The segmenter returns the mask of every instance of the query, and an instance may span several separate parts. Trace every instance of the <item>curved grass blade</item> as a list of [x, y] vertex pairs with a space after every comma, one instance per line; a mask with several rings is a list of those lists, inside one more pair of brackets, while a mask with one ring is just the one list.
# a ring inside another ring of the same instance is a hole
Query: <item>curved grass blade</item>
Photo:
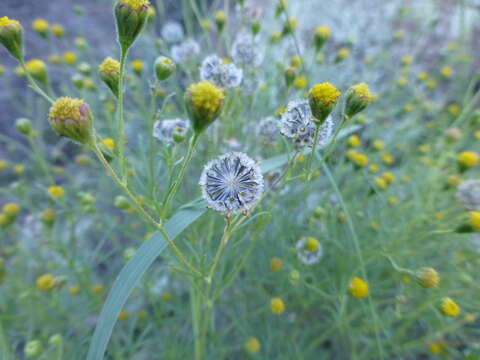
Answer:
[[[154, 236], [145, 241], [137, 251], [135, 255], [123, 268], [116, 279], [110, 292], [103, 306], [89, 349], [87, 360], [99, 360], [103, 359], [106, 348], [119, 314], [126, 302], [128, 297], [133, 290], [140, 279], [149, 267], [168, 245], [166, 241], [158, 231]], [[205, 204], [200, 203], [195, 207], [191, 207], [181, 211], [174, 215], [165, 225], [165, 229], [169, 236], [173, 239], [207, 210]]]

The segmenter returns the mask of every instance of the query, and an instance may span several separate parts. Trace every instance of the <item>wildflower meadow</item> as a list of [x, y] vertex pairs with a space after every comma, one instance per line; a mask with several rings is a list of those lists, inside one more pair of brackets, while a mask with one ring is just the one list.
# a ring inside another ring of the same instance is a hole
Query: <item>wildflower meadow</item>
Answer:
[[26, 20], [15, 11], [30, 1], [0, 2], [0, 360], [230, 360], [253, 359], [283, 360], [480, 359], [480, 2], [475, 0], [144, 0], [52, 1], [48, 8], [62, 5], [61, 16], [52, 16], [44, 1]]

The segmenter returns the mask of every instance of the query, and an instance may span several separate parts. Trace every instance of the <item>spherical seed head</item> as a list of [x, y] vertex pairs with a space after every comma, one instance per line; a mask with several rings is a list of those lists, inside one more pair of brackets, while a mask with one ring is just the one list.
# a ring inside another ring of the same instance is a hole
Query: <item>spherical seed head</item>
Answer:
[[23, 29], [20, 23], [16, 20], [10, 19], [6, 16], [0, 18], [0, 42], [9, 52], [13, 57], [19, 60], [23, 57]]
[[4, 205], [2, 209], [4, 214], [11, 218], [15, 218], [18, 214], [20, 211], [20, 206], [14, 203], [8, 203]]
[[261, 348], [260, 342], [259, 342], [257, 338], [253, 337], [250, 337], [245, 344], [245, 348], [248, 353], [251, 354], [255, 354], [259, 352]]
[[437, 288], [440, 281], [440, 277], [436, 270], [432, 268], [421, 268], [417, 273], [417, 282], [422, 286], [426, 288]]
[[351, 281], [349, 286], [349, 290], [351, 294], [353, 297], [358, 299], [365, 298], [369, 295], [369, 288], [367, 282], [366, 283], [363, 279], [356, 277], [354, 277]]
[[331, 112], [338, 101], [338, 99], [341, 94], [330, 82], [325, 82], [314, 85], [309, 92], [309, 102], [312, 112], [312, 113], [315, 118], [317, 123], [323, 123], [328, 116]]
[[36, 285], [39, 290], [45, 291], [49, 291], [53, 289], [55, 285], [55, 278], [50, 274], [44, 274], [36, 279]]
[[457, 317], [461, 312], [461, 308], [450, 298], [447, 297], [442, 299], [440, 306], [440, 308], [442, 312], [445, 316], [452, 317]]
[[195, 132], [199, 133], [207, 127], [217, 118], [221, 111], [224, 101], [225, 96], [223, 91], [210, 82], [208, 80], [191, 85], [186, 91], [185, 96], [185, 103]]
[[270, 307], [273, 314], [280, 315], [284, 313], [285, 309], [285, 305], [282, 299], [277, 297], [271, 299]]
[[67, 97], [62, 97], [57, 99], [50, 109], [49, 114], [49, 122], [54, 130], [56, 132], [61, 136], [67, 137], [81, 144], [89, 144], [92, 140], [92, 115], [89, 107], [83, 100]]
[[124, 51], [131, 46], [139, 34], [146, 22], [150, 5], [149, 1], [145, 0], [119, 0], [115, 7], [115, 14], [117, 29], [118, 40]]

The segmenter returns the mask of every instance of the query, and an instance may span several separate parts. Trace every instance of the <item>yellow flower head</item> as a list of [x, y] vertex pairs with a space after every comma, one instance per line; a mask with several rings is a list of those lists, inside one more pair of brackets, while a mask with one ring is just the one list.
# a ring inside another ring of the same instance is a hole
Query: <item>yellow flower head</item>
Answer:
[[397, 81], [397, 84], [401, 87], [403, 87], [407, 85], [408, 83], [408, 78], [405, 76], [400, 76]]
[[223, 24], [226, 22], [226, 15], [224, 11], [223, 11], [220, 10], [215, 12], [214, 17], [215, 20], [218, 25]]
[[45, 291], [49, 291], [53, 289], [55, 285], [55, 278], [50, 274], [44, 274], [36, 279], [36, 285], [39, 290]]
[[443, 67], [442, 68], [440, 72], [441, 74], [444, 78], [450, 78], [453, 74], [453, 69], [449, 66], [445, 66]]
[[469, 222], [472, 227], [477, 231], [480, 231], [480, 211], [471, 211], [469, 214]]
[[272, 272], [278, 272], [282, 270], [283, 268], [283, 261], [279, 258], [275, 257], [271, 259], [270, 263], [270, 267]]
[[371, 164], [369, 168], [369, 171], [373, 173], [375, 173], [379, 171], [379, 166], [376, 164]]
[[466, 151], [461, 153], [457, 156], [457, 160], [460, 165], [464, 167], [469, 168], [476, 166], [479, 162], [479, 157], [477, 153], [469, 151]]
[[64, 36], [64, 30], [63, 26], [58, 24], [53, 24], [51, 28], [52, 34], [57, 37], [60, 38]]
[[115, 143], [114, 139], [110, 138], [106, 138], [102, 140], [101, 145], [110, 151], [113, 152], [115, 148]]
[[131, 62], [132, 69], [136, 72], [139, 73], [143, 71], [144, 65], [142, 60], [136, 59]]
[[40, 19], [40, 18], [33, 21], [32, 26], [33, 30], [34, 30], [39, 33], [45, 33], [49, 28], [49, 23], [44, 19]]
[[384, 149], [385, 145], [385, 143], [383, 141], [379, 140], [374, 140], [373, 142], [373, 146], [376, 150], [380, 150]]
[[11, 19], [6, 16], [2, 17], [0, 17], [0, 28], [2, 28], [7, 27], [12, 25], [19, 26], [20, 26], [20, 24], [17, 20]]
[[248, 353], [253, 355], [254, 354], [258, 353], [260, 351], [261, 347], [260, 343], [257, 338], [253, 337], [250, 337], [245, 344], [245, 348]]
[[431, 268], [423, 268], [418, 271], [416, 275], [417, 279], [417, 282], [422, 286], [426, 288], [437, 288], [440, 281], [440, 277], [438, 273], [435, 269]]
[[411, 64], [413, 61], [413, 57], [411, 56], [405, 56], [401, 59], [402, 65], [403, 65], [407, 66]]
[[347, 48], [342, 48], [338, 51], [337, 56], [339, 60], [343, 60], [347, 58], [348, 57], [350, 52], [349, 51]]
[[196, 107], [206, 111], [213, 112], [218, 111], [224, 99], [224, 92], [209, 81], [204, 81], [192, 85], [187, 89], [187, 93], [191, 94], [192, 103]]
[[285, 305], [282, 299], [277, 297], [276, 298], [272, 298], [270, 304], [270, 308], [273, 314], [280, 315], [284, 313], [285, 309]]
[[294, 68], [298, 68], [302, 63], [302, 59], [298, 56], [294, 56], [291, 60], [290, 65]]
[[382, 178], [381, 177], [377, 177], [373, 179], [374, 182], [377, 187], [382, 190], [386, 189], [388, 187], [388, 183]]
[[302, 89], [306, 87], [308, 83], [308, 81], [306, 77], [302, 76], [295, 78], [294, 86], [298, 89]]
[[148, 8], [150, 4], [149, 1], [145, 0], [120, 0], [119, 3], [133, 10], [137, 11], [141, 9], [142, 8]]
[[322, 38], [329, 38], [331, 34], [331, 29], [327, 26], [320, 26], [315, 29], [315, 35]]
[[457, 317], [461, 312], [461, 308], [450, 298], [447, 297], [442, 299], [440, 307], [442, 312], [445, 316], [452, 317]]
[[63, 187], [59, 186], [53, 186], [53, 185], [48, 188], [48, 191], [51, 196], [56, 199], [60, 199], [64, 197], [65, 193]]
[[361, 144], [361, 140], [359, 136], [355, 135], [351, 135], [348, 139], [347, 141], [349, 146], [352, 147], [359, 147]]
[[305, 244], [305, 249], [311, 252], [314, 252], [318, 250], [319, 248], [319, 241], [315, 238], [311, 237], [307, 237]]
[[14, 173], [18, 175], [22, 175], [24, 173], [25, 167], [22, 165], [18, 164], [13, 167], [13, 169]]
[[385, 153], [383, 154], [382, 155], [382, 160], [385, 164], [390, 165], [395, 161], [395, 159], [391, 154]]
[[309, 92], [309, 94], [313, 97], [315, 101], [319, 102], [325, 105], [329, 105], [336, 104], [341, 93], [341, 92], [336, 89], [332, 84], [328, 82], [323, 83], [315, 84]]
[[4, 160], [0, 160], [0, 171], [2, 171], [6, 170], [8, 166], [8, 162]]
[[11, 218], [13, 218], [17, 216], [20, 211], [20, 208], [18, 204], [12, 203], [8, 203], [4, 205], [2, 209], [4, 214]]
[[80, 287], [77, 285], [73, 285], [69, 287], [69, 290], [68, 288], [70, 294], [74, 296], [78, 295], [79, 291], [80, 291]]
[[122, 312], [121, 310], [119, 314], [118, 315], [118, 320], [120, 321], [124, 321], [128, 319], [128, 312], [124, 310]]
[[393, 173], [389, 172], [384, 172], [382, 175], [382, 177], [388, 185], [395, 181], [395, 175]]
[[74, 52], [68, 51], [63, 54], [63, 59], [65, 63], [71, 65], [76, 63], [77, 59], [76, 55]]
[[351, 281], [349, 287], [350, 294], [355, 298], [360, 299], [362, 298], [366, 298], [369, 294], [369, 288], [367, 282], [366, 283], [363, 279], [356, 277], [354, 277]]
[[106, 57], [100, 65], [99, 67], [99, 71], [101, 72], [108, 73], [119, 73], [120, 71], [120, 63], [116, 60], [110, 57]]
[[103, 286], [99, 284], [97, 284], [92, 287], [92, 292], [96, 294], [101, 294], [103, 291]]
[[353, 157], [353, 161], [357, 166], [361, 167], [364, 167], [368, 165], [369, 160], [367, 155], [358, 153]]
[[425, 81], [428, 77], [429, 76], [427, 72], [422, 72], [418, 75], [417, 79], [421, 81]]
[[368, 103], [373, 102], [376, 98], [376, 96], [371, 93], [369, 89], [368, 84], [364, 83], [359, 83], [359, 84], [351, 86], [351, 90], [355, 93], [355, 95], [362, 99]]
[[26, 64], [26, 68], [29, 73], [34, 74], [38, 74], [45, 73], [47, 69], [47, 67], [45, 63], [41, 60], [37, 59], [31, 59], [33, 60], [29, 60]]

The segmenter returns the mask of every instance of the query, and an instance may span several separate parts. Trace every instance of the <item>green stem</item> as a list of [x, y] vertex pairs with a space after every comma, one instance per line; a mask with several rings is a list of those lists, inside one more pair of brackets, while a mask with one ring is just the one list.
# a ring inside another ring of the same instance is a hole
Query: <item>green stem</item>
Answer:
[[121, 172], [122, 182], [126, 184], [127, 183], [126, 168], [126, 159], [124, 154], [125, 148], [124, 122], [123, 105], [124, 85], [124, 81], [125, 63], [128, 51], [128, 47], [121, 46], [121, 58], [120, 65], [119, 82], [118, 105], [118, 117], [117, 121], [118, 131], [119, 157]]
[[313, 146], [308, 160], [307, 169], [307, 181], [310, 181], [312, 173], [311, 172], [311, 168], [314, 156], [315, 156], [316, 149], [318, 142], [319, 134], [321, 125], [319, 124], [317, 124], [315, 133]]
[[152, 216], [142, 207], [141, 202], [128, 188], [121, 180], [109, 164], [103, 155], [95, 140], [92, 144], [92, 149], [100, 161], [114, 181], [122, 190], [134, 203], [139, 214], [157, 230], [162, 234], [174, 253], [178, 261], [188, 268], [193, 273], [197, 276], [201, 276], [200, 272], [191, 265], [184, 257], [178, 248], [165, 230], [163, 224], [154, 220]]
[[[361, 272], [363, 278], [368, 284], [368, 281], [365, 264], [359, 243], [359, 240], [356, 232], [349, 212], [343, 199], [343, 197], [328, 167], [325, 163], [322, 163], [322, 167], [329, 180], [333, 189], [346, 216], [348, 228], [351, 233], [355, 251], [358, 258], [360, 264]], [[384, 359], [385, 357], [383, 348], [380, 337], [378, 321], [377, 315], [375, 311], [373, 301], [371, 297], [372, 296], [368, 296], [368, 302], [371, 314], [373, 321], [374, 329], [376, 337], [376, 341], [379, 352], [380, 359]]]
[[198, 134], [195, 134], [191, 137], [188, 148], [187, 153], [183, 162], [179, 173], [173, 184], [170, 188], [168, 192], [164, 201], [160, 217], [163, 221], [168, 215], [169, 207], [170, 203], [176, 194], [185, 174], [185, 171], [192, 157], [194, 149], [197, 143], [199, 136]]
[[54, 100], [48, 95], [38, 86], [36, 82], [30, 74], [26, 67], [24, 59], [23, 58], [19, 60], [21, 66], [24, 71], [31, 88], [40, 95], [51, 104], [53, 104]]
[[47, 163], [42, 155], [42, 152], [39, 150], [38, 145], [31, 135], [27, 135], [28, 140], [33, 152], [33, 155], [36, 159], [40, 167], [44, 173], [48, 180], [50, 184], [54, 185], [54, 181], [52, 176], [48, 168], [48, 167]]

